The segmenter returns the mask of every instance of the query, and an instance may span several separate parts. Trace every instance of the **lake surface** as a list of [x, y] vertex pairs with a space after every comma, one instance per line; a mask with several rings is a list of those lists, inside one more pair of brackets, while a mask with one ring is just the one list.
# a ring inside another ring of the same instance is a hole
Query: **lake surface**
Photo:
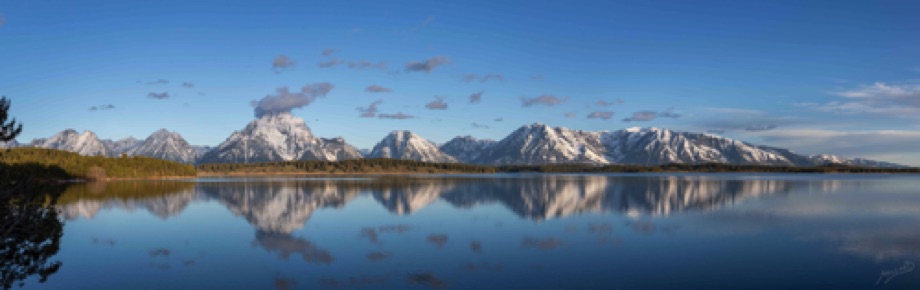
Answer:
[[51, 258], [63, 265], [42, 284], [33, 277], [26, 280], [26, 289], [722, 289], [920, 289], [920, 271], [913, 268], [920, 260], [920, 175], [880, 175], [622, 174], [618, 175], [523, 175], [397, 176], [334, 178], [205, 179], [163, 182], [124, 182], [74, 185], [66, 189], [57, 206], [65, 226], [58, 253]]

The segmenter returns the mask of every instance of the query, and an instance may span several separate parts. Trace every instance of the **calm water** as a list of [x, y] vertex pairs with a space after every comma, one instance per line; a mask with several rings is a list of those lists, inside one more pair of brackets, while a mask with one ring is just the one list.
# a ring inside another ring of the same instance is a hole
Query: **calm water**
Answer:
[[42, 285], [33, 278], [26, 281], [26, 288], [43, 289], [719, 289], [920, 289], [920, 270], [912, 269], [920, 260], [920, 176], [879, 175], [692, 175], [559, 175], [403, 176], [360, 178], [243, 179], [206, 179], [176, 182], [134, 182], [74, 185], [66, 190], [58, 205], [65, 223], [59, 251], [53, 258], [63, 266]]

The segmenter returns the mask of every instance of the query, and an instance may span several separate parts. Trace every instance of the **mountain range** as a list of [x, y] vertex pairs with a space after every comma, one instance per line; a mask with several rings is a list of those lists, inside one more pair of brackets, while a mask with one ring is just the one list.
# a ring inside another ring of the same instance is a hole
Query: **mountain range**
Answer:
[[498, 141], [461, 136], [438, 145], [410, 131], [392, 131], [370, 150], [360, 150], [349, 144], [342, 138], [322, 138], [315, 136], [303, 120], [287, 113], [265, 115], [251, 122], [242, 130], [233, 132], [225, 141], [215, 147], [190, 145], [180, 134], [163, 129], [154, 133], [144, 140], [138, 140], [131, 137], [119, 140], [103, 140], [90, 131], [78, 132], [70, 128], [48, 138], [40, 138], [26, 144], [12, 142], [1, 147], [27, 147], [50, 148], [74, 152], [84, 155], [119, 156], [145, 156], [186, 163], [247, 163], [304, 160], [335, 161], [362, 158], [387, 158], [450, 163], [457, 162], [482, 165], [611, 164], [658, 165], [673, 163], [719, 163], [747, 165], [817, 166], [832, 164], [879, 167], [903, 167], [893, 163], [857, 158], [852, 159], [828, 154], [810, 155], [799, 154], [787, 149], [756, 145], [711, 134], [682, 132], [661, 128], [631, 128], [613, 131], [582, 131], [536, 123], [523, 126]]

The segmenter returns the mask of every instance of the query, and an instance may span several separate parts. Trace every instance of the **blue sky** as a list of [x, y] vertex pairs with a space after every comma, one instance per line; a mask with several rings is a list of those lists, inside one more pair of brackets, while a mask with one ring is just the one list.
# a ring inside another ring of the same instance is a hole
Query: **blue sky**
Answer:
[[[144, 137], [161, 127], [179, 132], [194, 144], [216, 145], [255, 118], [252, 103], [285, 87], [296, 93], [305, 85], [327, 82], [335, 87], [327, 94], [292, 113], [305, 119], [319, 137], [341, 136], [361, 148], [369, 148], [391, 130], [408, 129], [439, 143], [461, 134], [497, 140], [522, 125], [537, 122], [583, 130], [614, 130], [636, 126], [716, 133], [758, 144], [786, 147], [802, 153], [830, 153], [920, 165], [920, 51], [920, 21], [916, 15], [920, 1], [512, 1], [144, 1], [0, 1], [0, 93], [13, 100], [13, 114], [26, 125], [20, 141], [49, 136], [63, 129], [93, 130], [103, 138]], [[367, 107], [379, 99], [374, 116], [402, 113], [413, 119], [362, 118], [358, 107]], [[272, 67], [278, 56], [286, 56], [291, 62]], [[388, 88], [389, 92], [367, 92], [372, 85]], [[483, 92], [478, 103], [470, 103], [470, 94]], [[322, 68], [319, 64], [332, 61], [336, 66]], [[409, 66], [428, 61], [436, 65]]]

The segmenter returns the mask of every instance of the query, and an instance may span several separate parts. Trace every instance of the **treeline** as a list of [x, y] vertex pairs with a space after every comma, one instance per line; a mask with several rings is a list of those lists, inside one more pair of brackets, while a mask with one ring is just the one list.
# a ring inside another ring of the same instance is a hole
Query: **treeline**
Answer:
[[582, 164], [566, 164], [523, 166], [514, 165], [497, 167], [499, 172], [530, 172], [553, 173], [643, 173], [666, 172], [706, 172], [710, 173], [727, 172], [774, 173], [920, 173], [920, 168], [894, 168], [860, 167], [841, 165], [835, 165], [808, 167], [788, 166], [753, 165], [739, 165], [716, 163], [707, 163], [705, 164], [669, 164], [657, 166], [623, 165], [605, 165], [601, 166]]
[[59, 179], [78, 178], [83, 179], [100, 180], [110, 178], [140, 178], [163, 177], [189, 177], [198, 175], [194, 166], [153, 158], [135, 156], [131, 157], [119, 157], [83, 156], [75, 153], [51, 149], [29, 148], [16, 148], [0, 152], [0, 178], [8, 180], [17, 176], [29, 176], [33, 178]]
[[251, 174], [304, 174], [327, 173], [331, 174], [352, 173], [496, 173], [498, 168], [493, 167], [454, 163], [434, 163], [409, 160], [389, 159], [353, 159], [340, 161], [295, 161], [245, 164], [205, 164], [197, 166], [198, 172], [204, 175]]

